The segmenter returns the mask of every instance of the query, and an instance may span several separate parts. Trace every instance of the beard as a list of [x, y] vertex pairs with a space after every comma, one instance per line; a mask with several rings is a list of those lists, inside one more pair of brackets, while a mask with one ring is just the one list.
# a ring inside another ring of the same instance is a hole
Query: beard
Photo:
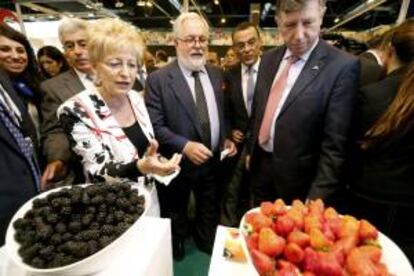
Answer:
[[206, 63], [206, 59], [204, 55], [189, 55], [185, 56], [181, 55], [178, 55], [178, 59], [182, 65], [191, 71], [198, 71], [202, 70]]

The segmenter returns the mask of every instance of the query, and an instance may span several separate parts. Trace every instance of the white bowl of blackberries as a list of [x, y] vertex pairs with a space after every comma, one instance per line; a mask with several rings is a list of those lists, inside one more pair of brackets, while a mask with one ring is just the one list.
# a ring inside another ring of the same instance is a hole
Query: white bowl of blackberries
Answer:
[[96, 273], [104, 269], [116, 256], [120, 254], [133, 236], [139, 233], [140, 217], [144, 216], [150, 205], [150, 196], [145, 190], [129, 183], [100, 183], [98, 184], [88, 184], [57, 188], [41, 194], [25, 203], [14, 216], [8, 228], [6, 236], [6, 251], [14, 262], [23, 269], [33, 275], [56, 275], [63, 276], [88, 275]]

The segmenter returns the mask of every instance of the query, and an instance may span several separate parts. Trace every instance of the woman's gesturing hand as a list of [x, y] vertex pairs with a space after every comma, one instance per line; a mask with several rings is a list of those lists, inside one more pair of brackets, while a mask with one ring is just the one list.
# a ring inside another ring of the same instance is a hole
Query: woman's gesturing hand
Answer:
[[173, 173], [180, 168], [179, 164], [181, 161], [182, 155], [176, 153], [169, 159], [164, 158], [157, 153], [158, 146], [158, 142], [155, 140], [150, 140], [149, 145], [145, 154], [142, 158], [137, 161], [137, 166], [141, 173], [146, 174], [154, 174], [162, 176], [165, 176]]

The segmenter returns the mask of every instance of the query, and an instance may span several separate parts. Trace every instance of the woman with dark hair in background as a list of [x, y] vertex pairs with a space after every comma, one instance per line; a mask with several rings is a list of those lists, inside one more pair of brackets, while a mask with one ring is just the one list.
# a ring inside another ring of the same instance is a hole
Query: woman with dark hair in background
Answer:
[[39, 64], [40, 69], [44, 77], [47, 79], [51, 78], [57, 75], [70, 69], [69, 65], [65, 57], [61, 51], [57, 48], [53, 46], [45, 46], [40, 48], [37, 53], [37, 57]]
[[357, 148], [351, 160], [354, 170], [352, 174], [353, 179], [350, 183], [350, 196], [348, 203], [351, 212], [361, 218], [366, 218], [397, 243], [407, 255], [412, 263], [414, 263], [414, 224], [412, 217], [414, 210], [414, 64], [414, 20], [409, 20], [396, 28], [385, 64], [388, 75], [381, 81], [361, 88], [361, 100], [358, 104], [356, 126], [359, 133], [357, 140]]
[[39, 86], [41, 79], [41, 75], [34, 52], [27, 38], [21, 33], [12, 28], [5, 23], [0, 23], [0, 66], [8, 75], [11, 80], [16, 91], [25, 104], [25, 105], [36, 128], [33, 132], [31, 136], [38, 139], [40, 135], [39, 132], [40, 113], [38, 111], [40, 107], [40, 94]]

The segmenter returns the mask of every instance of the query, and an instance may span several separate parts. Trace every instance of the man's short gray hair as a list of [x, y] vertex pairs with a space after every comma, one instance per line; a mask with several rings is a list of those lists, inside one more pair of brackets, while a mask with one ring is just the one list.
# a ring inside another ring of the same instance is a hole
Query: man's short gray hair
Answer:
[[193, 19], [200, 20], [205, 26], [207, 33], [209, 32], [209, 27], [206, 21], [203, 17], [196, 13], [192, 12], [186, 12], [182, 13], [175, 19], [173, 27], [173, 33], [175, 38], [179, 38], [180, 36], [181, 27], [186, 20]]
[[[276, 15], [278, 15], [282, 12], [288, 13], [295, 12], [301, 10], [310, 2], [316, 0], [276, 0]], [[318, 0], [320, 6], [322, 10], [325, 10], [326, 4], [326, 0]]]
[[58, 29], [58, 34], [60, 42], [63, 44], [63, 36], [67, 34], [71, 34], [81, 30], [87, 31], [88, 25], [89, 24], [87, 21], [77, 18], [66, 18], [64, 19], [63, 19]]

